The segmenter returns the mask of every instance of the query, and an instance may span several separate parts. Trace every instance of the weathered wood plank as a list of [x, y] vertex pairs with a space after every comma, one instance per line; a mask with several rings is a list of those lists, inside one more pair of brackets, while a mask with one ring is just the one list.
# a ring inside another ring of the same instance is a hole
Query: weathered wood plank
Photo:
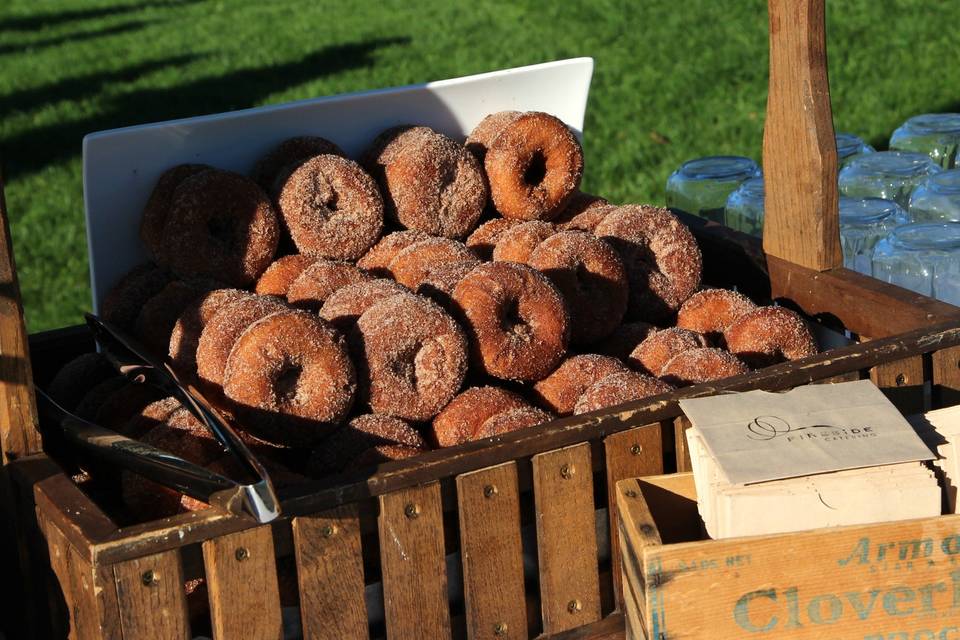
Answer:
[[69, 562], [71, 589], [73, 596], [72, 624], [78, 640], [103, 640], [122, 637], [117, 591], [112, 571], [109, 567], [93, 566], [71, 546]]
[[674, 419], [674, 429], [676, 460], [676, 466], [677, 472], [686, 472], [691, 470], [691, 462], [689, 449], [686, 437], [686, 431], [692, 427], [691, 423], [683, 414]]
[[931, 358], [932, 374], [932, 398], [933, 408], [941, 408], [960, 404], [960, 347], [949, 347], [934, 352]]
[[122, 631], [125, 638], [142, 638], [183, 640], [191, 637], [180, 555], [177, 551], [167, 551], [159, 554], [118, 563], [112, 567], [116, 585]]
[[878, 365], [870, 369], [870, 378], [902, 413], [909, 414], [924, 412], [925, 407], [925, 397], [924, 382], [927, 377], [925, 373], [924, 358], [920, 356], [915, 356]]

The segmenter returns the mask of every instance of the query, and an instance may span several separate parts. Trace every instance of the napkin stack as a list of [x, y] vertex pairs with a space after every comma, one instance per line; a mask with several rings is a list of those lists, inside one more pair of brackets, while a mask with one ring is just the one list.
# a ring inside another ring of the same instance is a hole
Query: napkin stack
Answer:
[[933, 462], [935, 472], [943, 488], [944, 503], [943, 507], [944, 513], [957, 513], [957, 487], [960, 482], [960, 434], [960, 405], [909, 417], [908, 420], [923, 440], [939, 457]]

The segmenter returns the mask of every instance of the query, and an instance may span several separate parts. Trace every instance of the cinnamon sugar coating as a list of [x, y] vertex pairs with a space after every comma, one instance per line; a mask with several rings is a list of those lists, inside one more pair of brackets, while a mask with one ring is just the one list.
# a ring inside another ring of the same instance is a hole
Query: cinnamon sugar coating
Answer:
[[432, 427], [435, 442], [440, 447], [450, 447], [474, 439], [476, 433], [488, 419], [498, 414], [515, 409], [529, 408], [530, 404], [516, 393], [495, 386], [470, 387], [454, 398], [433, 420]]
[[627, 360], [634, 349], [649, 336], [659, 330], [657, 326], [644, 322], [639, 321], [635, 322], [629, 322], [619, 325], [611, 334], [592, 347], [599, 353], [615, 357], [623, 361]]
[[336, 430], [331, 436], [320, 443], [311, 455], [307, 468], [312, 476], [338, 472], [367, 449], [385, 445], [398, 445], [426, 451], [429, 447], [421, 434], [406, 421], [400, 418], [379, 414], [365, 414], [353, 418], [345, 425]]
[[278, 311], [288, 309], [277, 298], [261, 296], [248, 296], [222, 306], [204, 326], [199, 340], [196, 354], [197, 370], [200, 379], [206, 383], [215, 387], [222, 387], [224, 382], [224, 374], [229, 356], [235, 342], [248, 327], [258, 320]]
[[502, 232], [497, 239], [492, 255], [493, 261], [527, 263], [532, 252], [541, 242], [555, 234], [557, 229], [550, 223], [538, 220], [523, 222]]
[[816, 341], [807, 325], [799, 315], [787, 308], [770, 306], [757, 308], [743, 315], [724, 331], [724, 338], [728, 348], [751, 368], [759, 368], [787, 360], [795, 360], [815, 354], [819, 351]]
[[291, 305], [310, 310], [317, 310], [330, 295], [339, 289], [349, 285], [372, 280], [373, 276], [360, 269], [350, 262], [325, 260], [321, 259], [308, 267], [292, 282], [287, 291], [287, 300]]
[[131, 417], [121, 426], [117, 428], [118, 432], [131, 438], [138, 439], [155, 427], [166, 422], [174, 412], [184, 407], [179, 400], [171, 396], [153, 401]]
[[356, 262], [357, 266], [379, 277], [392, 277], [388, 267], [393, 258], [404, 249], [415, 243], [432, 238], [432, 236], [420, 231], [410, 229], [391, 233], [385, 236], [363, 256]]
[[310, 158], [321, 155], [330, 155], [346, 157], [342, 149], [334, 143], [324, 138], [316, 136], [298, 136], [285, 140], [259, 159], [251, 172], [251, 177], [269, 194], [274, 195], [280, 192], [287, 177], [297, 168]]
[[548, 412], [534, 407], [524, 407], [503, 412], [491, 417], [484, 422], [474, 435], [473, 439], [478, 440], [501, 435], [511, 432], [547, 423], [553, 420], [554, 416]]
[[470, 261], [456, 262], [445, 262], [436, 264], [429, 267], [417, 286], [415, 292], [420, 295], [426, 296], [441, 305], [446, 310], [455, 312], [455, 305], [452, 298], [453, 291], [458, 283], [471, 271], [482, 262], [475, 259]]
[[654, 376], [660, 376], [664, 365], [678, 354], [688, 350], [709, 346], [706, 338], [700, 334], [690, 330], [675, 327], [671, 327], [652, 334], [637, 346], [631, 353], [628, 359], [628, 363], [639, 371]]
[[303, 271], [316, 262], [318, 258], [301, 254], [290, 254], [277, 259], [262, 273], [255, 286], [255, 292], [259, 295], [272, 295], [285, 298], [291, 284]]
[[570, 198], [566, 206], [554, 220], [555, 224], [560, 228], [565, 229], [565, 225], [581, 214], [604, 207], [609, 206], [609, 202], [604, 198], [580, 191], [576, 191]]
[[212, 169], [212, 167], [202, 164], [182, 164], [169, 168], [161, 175], [153, 189], [141, 215], [140, 237], [155, 260], [162, 261], [164, 256], [163, 237], [164, 230], [170, 211], [174, 192], [182, 181], [200, 172]]
[[578, 415], [669, 392], [673, 389], [671, 385], [659, 379], [634, 372], [624, 372], [609, 375], [590, 386], [578, 400], [575, 406], [574, 414]]
[[706, 347], [687, 350], [678, 354], [663, 367], [661, 374], [663, 380], [677, 387], [681, 387], [724, 378], [745, 373], [749, 371], [748, 367], [734, 355], [722, 349]]
[[431, 238], [413, 244], [399, 252], [391, 261], [388, 268], [396, 281], [412, 290], [416, 289], [426, 276], [431, 268], [441, 264], [455, 262], [464, 262], [475, 263], [477, 259], [475, 254], [463, 243], [445, 238]]
[[168, 355], [177, 372], [190, 376], [196, 373], [197, 350], [202, 332], [206, 325], [223, 306], [252, 295], [248, 292], [237, 289], [218, 289], [202, 295], [184, 309], [172, 327], [168, 349]]
[[100, 306], [100, 315], [106, 321], [125, 331], [132, 332], [138, 315], [145, 302], [159, 293], [172, 279], [170, 272], [151, 263], [146, 263], [136, 267], [121, 278], [107, 293]]
[[723, 331], [743, 315], [757, 307], [749, 298], [735, 291], [723, 289], [705, 289], [695, 293], [683, 303], [678, 312], [676, 325], [703, 334], [714, 345], [722, 343]]
[[629, 370], [623, 363], [613, 357], [594, 354], [585, 354], [570, 357], [548, 376], [534, 385], [533, 390], [541, 404], [560, 416], [572, 415], [577, 401], [589, 387], [603, 378], [614, 373], [628, 372]]
[[524, 112], [509, 110], [491, 113], [482, 119], [470, 133], [466, 140], [465, 146], [477, 159], [480, 163], [484, 162], [487, 151], [495, 139], [504, 129], [508, 125], [521, 116]]
[[319, 311], [319, 316], [328, 321], [345, 334], [363, 313], [372, 306], [383, 299], [399, 294], [408, 293], [404, 287], [392, 280], [379, 278], [347, 285], [336, 290], [327, 297]]
[[558, 221], [558, 226], [564, 230], [578, 230], [593, 233], [598, 225], [611, 213], [615, 212], [619, 207], [615, 205], [604, 204], [589, 208], [568, 219], [562, 221]]
[[485, 222], [475, 229], [467, 238], [466, 244], [481, 259], [485, 261], [491, 260], [495, 247], [500, 236], [509, 229], [523, 223], [523, 221], [497, 217]]

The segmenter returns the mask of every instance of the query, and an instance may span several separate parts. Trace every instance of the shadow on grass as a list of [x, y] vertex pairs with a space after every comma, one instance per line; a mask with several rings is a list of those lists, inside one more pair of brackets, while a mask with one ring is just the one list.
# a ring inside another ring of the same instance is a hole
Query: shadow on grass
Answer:
[[81, 42], [140, 30], [153, 22], [151, 21], [132, 21], [110, 27], [91, 31], [87, 31], [31, 42], [0, 45], [0, 55], [15, 53], [34, 52], [40, 49]]
[[[374, 39], [362, 42], [328, 46], [295, 61], [271, 66], [233, 71], [222, 75], [195, 80], [173, 88], [144, 89], [117, 96], [105, 102], [103, 109], [95, 115], [70, 122], [40, 126], [0, 140], [0, 157], [8, 180], [80, 154], [83, 136], [95, 131], [152, 122], [239, 109], [258, 105], [271, 94], [319, 78], [351, 69], [371, 66], [374, 62], [373, 52], [385, 47], [408, 44], [410, 39], [405, 37]], [[58, 99], [62, 84], [32, 90], [31, 100]], [[82, 79], [67, 81], [77, 95], [88, 95]], [[3, 99], [6, 105], [22, 105], [26, 103], [20, 92]], [[150, 63], [156, 69], [183, 63], [183, 58]], [[111, 80], [107, 77], [99, 80], [103, 84]], [[130, 70], [116, 73], [125, 75]]]
[[0, 31], [31, 31], [72, 22], [102, 18], [131, 13], [153, 8], [174, 8], [197, 3], [205, 0], [158, 0], [128, 4], [73, 10], [60, 11], [24, 16], [11, 17], [0, 19]]

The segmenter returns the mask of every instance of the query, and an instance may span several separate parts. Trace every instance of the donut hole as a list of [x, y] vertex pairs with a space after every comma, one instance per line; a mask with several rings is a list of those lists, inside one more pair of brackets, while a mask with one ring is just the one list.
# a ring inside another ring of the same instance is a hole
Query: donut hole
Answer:
[[524, 182], [531, 187], [539, 186], [545, 179], [547, 171], [547, 165], [546, 158], [542, 151], [538, 149], [532, 155], [524, 171], [523, 176]]
[[416, 361], [417, 355], [420, 349], [418, 345], [411, 345], [398, 353], [388, 362], [387, 367], [392, 375], [415, 388], [417, 384], [417, 374]]
[[234, 217], [226, 215], [214, 215], [207, 219], [207, 230], [209, 235], [215, 242], [223, 247], [228, 251], [233, 247], [235, 238], [236, 221]]
[[522, 311], [519, 299], [513, 299], [504, 308], [501, 321], [501, 329], [508, 335], [524, 341], [529, 341], [533, 334], [532, 328], [527, 321]]
[[286, 359], [280, 368], [274, 383], [274, 387], [277, 398], [278, 404], [288, 404], [296, 398], [298, 392], [300, 380], [304, 372], [303, 367], [300, 363], [294, 362]]

